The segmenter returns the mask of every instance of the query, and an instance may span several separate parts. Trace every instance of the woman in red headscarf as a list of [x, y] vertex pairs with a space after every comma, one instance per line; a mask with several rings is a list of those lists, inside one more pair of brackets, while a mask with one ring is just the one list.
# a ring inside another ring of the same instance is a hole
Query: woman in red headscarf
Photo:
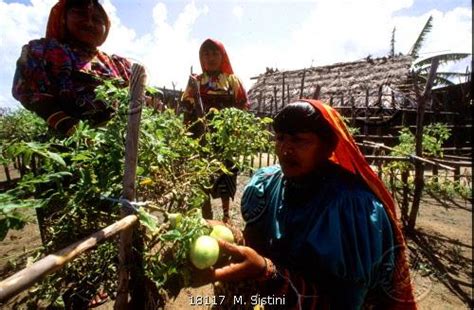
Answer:
[[[13, 96], [17, 99], [28, 109], [36, 113], [45, 120], [51, 129], [62, 135], [70, 135], [80, 120], [88, 121], [92, 126], [97, 126], [106, 122], [114, 116], [115, 107], [95, 98], [95, 88], [106, 80], [114, 81], [118, 87], [127, 86], [130, 75], [131, 63], [126, 59], [115, 55], [111, 56], [97, 49], [106, 40], [110, 27], [110, 21], [102, 6], [95, 0], [60, 0], [50, 11], [45, 38], [31, 41], [23, 47], [21, 55], [18, 61], [12, 89]], [[89, 293], [82, 287], [76, 291], [70, 289], [70, 296], [64, 298], [67, 308], [82, 309], [100, 304], [106, 300], [107, 294], [99, 293], [89, 301]], [[44, 223], [44, 219], [49, 217], [61, 205], [56, 202], [55, 206], [49, 205], [37, 210], [38, 222], [44, 244], [48, 244], [47, 228]], [[96, 287], [88, 288], [92, 291]]]
[[[400, 226], [395, 214], [394, 202], [383, 184], [364, 159], [338, 113], [330, 107], [314, 100], [304, 100], [287, 105], [275, 118], [273, 126], [276, 134], [276, 151], [280, 165], [260, 169], [252, 177], [245, 189], [242, 199], [242, 213], [245, 223], [243, 238], [245, 246], [241, 246], [219, 241], [221, 249], [234, 256], [234, 263], [210, 271], [209, 275], [213, 281], [221, 281], [218, 291], [227, 290], [225, 300], [238, 309], [240, 305], [270, 305], [278, 309], [416, 309], [405, 250], [406, 246]], [[240, 291], [234, 289], [239, 287], [235, 281], [246, 284]], [[237, 306], [232, 295], [239, 297]]]
[[[198, 93], [193, 85], [188, 85], [182, 96], [182, 106], [186, 123], [193, 123], [198, 117], [197, 98], [200, 97], [203, 107], [203, 112], [207, 113], [212, 107], [219, 110], [232, 107], [244, 110], [248, 109], [249, 105], [245, 89], [244, 89], [240, 80], [234, 73], [226, 51], [222, 43], [213, 39], [207, 39], [202, 44], [199, 51], [199, 56], [203, 74], [190, 77], [196, 80], [199, 87]], [[215, 180], [211, 195], [214, 198], [221, 198], [222, 202], [224, 223], [229, 221], [230, 198], [234, 197], [236, 189], [236, 181], [237, 171], [232, 167], [232, 163], [225, 163], [232, 172], [232, 175], [223, 173]], [[203, 207], [203, 216], [208, 219], [212, 219], [212, 212], [210, 204], [210, 200], [208, 200]]]
[[48, 122], [49, 127], [62, 134], [71, 134], [74, 130], [76, 124], [81, 120], [87, 120], [94, 126], [105, 123], [114, 115], [115, 107], [109, 106], [104, 102], [95, 99], [95, 88], [106, 80], [115, 80], [118, 86], [127, 86], [130, 75], [131, 65], [127, 59], [114, 55], [110, 56], [98, 50], [99, 46], [105, 42], [110, 28], [110, 21], [102, 6], [95, 0], [60, 0], [51, 10], [47, 26], [45, 38], [31, 41], [23, 47], [21, 55], [18, 61], [12, 89], [13, 96], [18, 100], [28, 109], [36, 113]]

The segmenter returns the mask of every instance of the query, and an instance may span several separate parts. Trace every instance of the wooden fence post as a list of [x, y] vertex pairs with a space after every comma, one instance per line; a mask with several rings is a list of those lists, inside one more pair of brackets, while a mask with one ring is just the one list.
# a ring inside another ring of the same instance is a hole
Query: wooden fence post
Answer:
[[285, 72], [283, 72], [282, 75], [282, 87], [281, 104], [281, 109], [283, 109], [285, 105], [284, 96], [285, 98]]
[[9, 184], [11, 182], [11, 178], [9, 169], [9, 165], [7, 164], [3, 164], [3, 167], [6, 178], [7, 183]]
[[287, 104], [291, 103], [290, 102], [290, 93], [289, 86], [288, 84], [286, 88], [287, 96]]
[[369, 115], [369, 90], [367, 87], [366, 91], [365, 106], [365, 118], [364, 131], [364, 135], [368, 135], [368, 131]]
[[320, 96], [321, 86], [318, 84], [316, 84], [312, 99], [319, 100]]
[[303, 95], [304, 91], [305, 77], [306, 71], [307, 70], [303, 69], [303, 73], [301, 81], [300, 90], [300, 94], [299, 99], [302, 99], [304, 95], [304, 93]]
[[[144, 309], [146, 295], [143, 286], [143, 264], [141, 254], [132, 252], [132, 246], [138, 243], [133, 241], [133, 235], [134, 229], [131, 227], [120, 232], [119, 257], [119, 282], [118, 286], [117, 297], [114, 308], [119, 310], [132, 308], [137, 309]], [[123, 183], [123, 198], [133, 202], [135, 195], [135, 186], [136, 170], [138, 158], [139, 128], [142, 108], [144, 100], [146, 76], [144, 67], [138, 64], [133, 64], [130, 86], [130, 101], [127, 128], [125, 156], [125, 167]], [[133, 211], [122, 208], [122, 216], [126, 217]], [[129, 293], [131, 290], [131, 304], [129, 304]], [[128, 284], [131, 280], [132, 287]], [[141, 250], [138, 244], [138, 252]], [[134, 271], [132, 274], [132, 266]]]
[[278, 103], [277, 96], [278, 90], [276, 86], [274, 86], [273, 91], [274, 102], [275, 108], [275, 114], [279, 113], [278, 112]]
[[[423, 120], [426, 102], [431, 98], [431, 90], [437, 70], [439, 63], [439, 58], [435, 57], [432, 61], [430, 70], [423, 94], [420, 97], [416, 81], [416, 77], [414, 77], [415, 83], [415, 90], [417, 97], [417, 101], [418, 105], [417, 110], [417, 123], [415, 139], [415, 154], [418, 156], [422, 156], [423, 124]], [[415, 187], [412, 207], [410, 211], [410, 216], [408, 222], [408, 231], [413, 231], [415, 226], [417, 215], [419, 210], [419, 206], [424, 185], [424, 165], [422, 162], [416, 161], [415, 166]]]

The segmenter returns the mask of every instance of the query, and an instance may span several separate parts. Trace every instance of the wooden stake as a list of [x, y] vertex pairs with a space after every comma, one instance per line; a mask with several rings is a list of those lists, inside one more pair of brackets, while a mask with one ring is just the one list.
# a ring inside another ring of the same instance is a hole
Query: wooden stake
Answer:
[[[430, 70], [423, 94], [422, 96], [419, 95], [416, 82], [415, 83], [415, 91], [417, 95], [418, 108], [417, 113], [417, 126], [415, 138], [416, 145], [415, 146], [415, 152], [416, 156], [422, 156], [423, 125], [425, 106], [426, 102], [431, 99], [431, 91], [436, 74], [439, 63], [439, 58], [435, 57], [432, 61]], [[424, 167], [422, 162], [418, 161], [415, 164], [415, 187], [413, 201], [408, 222], [408, 231], [413, 231], [415, 226], [416, 220], [418, 214], [421, 197], [424, 185]]]
[[285, 74], [283, 71], [282, 76], [282, 87], [281, 104], [281, 109], [283, 109], [285, 104], [284, 98], [285, 92]]
[[[125, 156], [125, 167], [123, 183], [123, 198], [133, 202], [135, 196], [135, 186], [136, 170], [138, 157], [139, 127], [141, 116], [141, 112], [144, 100], [146, 76], [144, 67], [135, 63], [132, 68], [132, 73], [130, 85], [130, 96], [129, 115], [127, 129]], [[132, 275], [132, 265], [136, 268], [142, 268], [141, 263], [141, 258], [133, 257], [132, 252], [133, 229], [130, 227], [121, 232], [120, 236], [119, 255], [119, 280], [116, 303], [113, 308], [121, 310], [129, 308], [129, 281]], [[122, 216], [126, 218], [132, 211], [122, 208]], [[140, 302], [138, 296], [132, 296], [133, 302]], [[133, 286], [134, 292], [139, 292], [140, 290]], [[144, 290], [140, 293], [144, 296]], [[145, 302], [143, 297], [141, 303]], [[138, 284], [136, 280], [134, 284]]]
[[307, 70], [303, 69], [303, 73], [301, 81], [300, 90], [300, 97], [298, 98], [302, 99], [304, 94], [303, 95], [304, 90], [305, 78], [306, 71]]
[[320, 94], [321, 86], [318, 84], [316, 84], [315, 90], [313, 94], [312, 99], [319, 100], [320, 96]]

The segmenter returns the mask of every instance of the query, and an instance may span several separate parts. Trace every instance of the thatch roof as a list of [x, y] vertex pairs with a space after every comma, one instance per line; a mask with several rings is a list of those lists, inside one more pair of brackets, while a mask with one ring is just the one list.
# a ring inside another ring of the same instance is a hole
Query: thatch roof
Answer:
[[[300, 98], [300, 91], [304, 75], [303, 98], [313, 98], [319, 85], [319, 99], [329, 103], [331, 101], [334, 106], [352, 106], [350, 98], [353, 97], [355, 107], [364, 107], [368, 98], [368, 106], [374, 106], [378, 105], [400, 107], [413, 107], [413, 87], [410, 75], [410, 67], [413, 60], [411, 56], [400, 55], [394, 57], [368, 58], [361, 60], [318, 67], [314, 67], [298, 70], [281, 71], [267, 68], [267, 72], [254, 77], [258, 80], [249, 90], [249, 98], [251, 102], [251, 110], [257, 111], [260, 102], [260, 111], [267, 111], [275, 108], [275, 97], [278, 110], [282, 105]], [[282, 92], [283, 84], [286, 89]], [[282, 93], [284, 96], [282, 101]]]

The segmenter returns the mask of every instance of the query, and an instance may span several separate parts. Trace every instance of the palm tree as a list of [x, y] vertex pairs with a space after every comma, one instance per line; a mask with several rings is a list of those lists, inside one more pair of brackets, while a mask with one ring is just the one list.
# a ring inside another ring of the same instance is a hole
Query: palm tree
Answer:
[[[433, 18], [431, 15], [426, 22], [423, 28], [408, 54], [413, 57], [414, 60], [412, 64], [412, 68], [421, 83], [426, 82], [428, 73], [430, 70], [432, 59], [438, 57], [440, 65], [448, 63], [462, 60], [472, 55], [469, 53], [446, 53], [433, 56], [426, 58], [420, 59], [419, 54], [427, 35], [431, 32]], [[451, 79], [458, 78], [465, 78], [469, 76], [469, 72], [462, 73], [460, 72], [437, 72], [436, 75], [433, 86], [439, 86], [452, 85], [456, 84]]]

